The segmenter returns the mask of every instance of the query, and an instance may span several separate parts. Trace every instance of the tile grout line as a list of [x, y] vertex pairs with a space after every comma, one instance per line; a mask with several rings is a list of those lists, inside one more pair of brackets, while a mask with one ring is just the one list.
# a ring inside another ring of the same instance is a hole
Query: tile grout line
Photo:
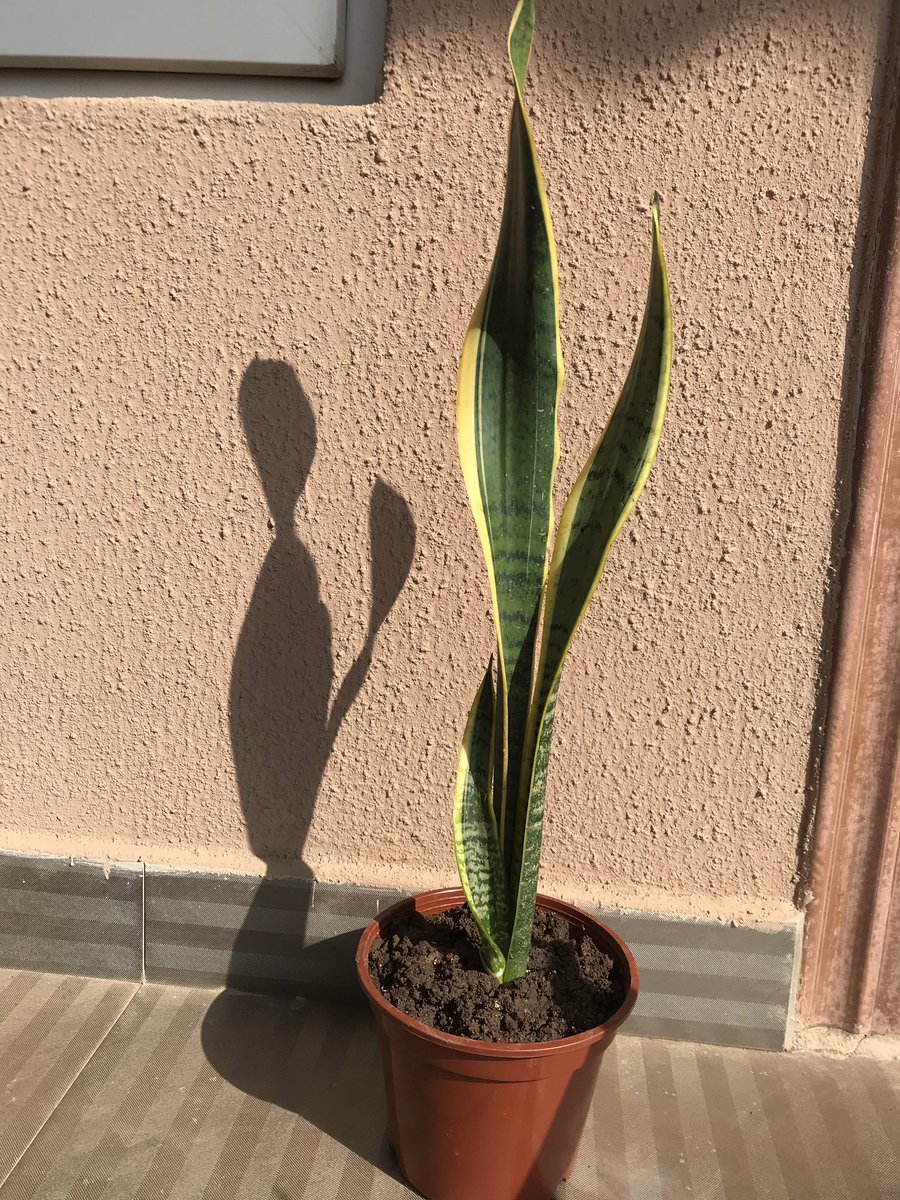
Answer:
[[[144, 985], [135, 982], [132, 992], [112, 1023], [87, 1056], [39, 1127], [35, 1131], [0, 1182], [0, 1197], [6, 1189], [6, 1185], [37, 1139], [57, 1112], [84, 1071], [90, 1064], [99, 1050], [116, 1028], [133, 1001]], [[110, 983], [118, 982], [111, 979]]]
[[146, 891], [147, 871], [146, 860], [142, 863], [141, 884], [141, 986], [147, 982], [146, 968], [147, 926], [147, 914]]
[[799, 919], [795, 930], [792, 968], [788, 999], [783, 1041], [781, 1050], [788, 1050], [802, 1028], [802, 1023], [798, 1016], [798, 1003], [803, 962], [803, 951], [806, 916], [806, 909], [799, 912]]

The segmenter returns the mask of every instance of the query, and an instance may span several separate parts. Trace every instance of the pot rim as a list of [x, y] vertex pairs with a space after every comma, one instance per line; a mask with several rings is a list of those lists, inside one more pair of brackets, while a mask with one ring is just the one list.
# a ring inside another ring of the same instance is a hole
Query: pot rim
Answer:
[[416, 912], [417, 902], [424, 899], [438, 904], [430, 911], [444, 911], [465, 902], [464, 890], [458, 887], [426, 891], [402, 899], [371, 920], [361, 935], [356, 954], [357, 975], [368, 1000], [385, 1017], [401, 1026], [414, 1036], [458, 1053], [466, 1052], [475, 1057], [513, 1058], [542, 1057], [561, 1053], [590, 1045], [597, 1041], [610, 1039], [633, 1010], [639, 992], [639, 971], [629, 947], [617, 934], [597, 918], [567, 902], [538, 893], [537, 905], [602, 932], [603, 938], [618, 954], [620, 967], [624, 964], [628, 972], [628, 990], [620, 1007], [603, 1024], [565, 1038], [542, 1042], [500, 1043], [472, 1039], [446, 1033], [405, 1014], [388, 1001], [370, 978], [368, 959], [372, 943], [401, 911], [411, 907]]

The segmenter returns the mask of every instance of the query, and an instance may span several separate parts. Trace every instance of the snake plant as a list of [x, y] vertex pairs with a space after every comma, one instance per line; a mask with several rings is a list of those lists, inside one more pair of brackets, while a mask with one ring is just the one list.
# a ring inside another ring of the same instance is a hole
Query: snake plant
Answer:
[[483, 965], [504, 984], [525, 975], [535, 909], [546, 786], [555, 708], [563, 662], [582, 617], [604, 571], [610, 549], [646, 481], [659, 443], [668, 392], [672, 351], [671, 308], [660, 234], [658, 197], [651, 203], [652, 251], [648, 297], [635, 353], [625, 385], [607, 426], [565, 504], [553, 544], [552, 486], [559, 453], [556, 415], [563, 374], [559, 321], [558, 271], [550, 212], [523, 95], [534, 30], [534, 0], [519, 0], [510, 26], [507, 45], [515, 89], [509, 135], [506, 187], [498, 243], [490, 273], [465, 338], [459, 373], [457, 435], [464, 480], [486, 560], [497, 636], [496, 684], [493, 659], [479, 686], [467, 720], [456, 779], [453, 819], [456, 858], [464, 893], [481, 933]]

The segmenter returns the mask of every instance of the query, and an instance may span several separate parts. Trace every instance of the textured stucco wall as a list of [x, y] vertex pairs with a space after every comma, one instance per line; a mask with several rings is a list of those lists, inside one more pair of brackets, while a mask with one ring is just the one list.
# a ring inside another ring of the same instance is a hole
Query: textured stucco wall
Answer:
[[[398, 0], [392, 7], [385, 97], [358, 110], [149, 100], [2, 100], [0, 200], [4, 635], [0, 644], [0, 845], [248, 871], [285, 870], [292, 860], [321, 878], [417, 886], [452, 881], [449, 797], [464, 714], [491, 645], [486, 580], [455, 457], [455, 358], [492, 251], [498, 216], [509, 92], [503, 50], [507, 6], [481, 0]], [[645, 286], [650, 192], [660, 189], [678, 332], [671, 416], [656, 469], [573, 652], [559, 708], [543, 885], [570, 898], [738, 916], [781, 915], [789, 904], [808, 753], [830, 533], [848, 287], [881, 0], [707, 2], [564, 0], [544, 6], [530, 91], [559, 243], [567, 378], [561, 416], [560, 500], [589, 450], [627, 368]]]

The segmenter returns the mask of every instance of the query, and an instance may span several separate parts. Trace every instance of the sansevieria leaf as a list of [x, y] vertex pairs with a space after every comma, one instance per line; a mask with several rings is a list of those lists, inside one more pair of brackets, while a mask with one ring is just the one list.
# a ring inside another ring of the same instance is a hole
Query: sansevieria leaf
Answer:
[[524, 746], [535, 671], [536, 643], [552, 522], [552, 486], [558, 455], [556, 408], [563, 372], [559, 335], [557, 266], [549, 209], [522, 92], [530, 53], [534, 20], [534, 0], [521, 0], [515, 10], [507, 44], [516, 85], [509, 135], [507, 179], [499, 239], [490, 274], [465, 339], [459, 374], [457, 431], [463, 474], [487, 564], [498, 640], [498, 664], [495, 733], [494, 803], [507, 872], [516, 855], [514, 843]]
[[532, 774], [523, 784], [515, 844], [520, 853], [510, 880], [515, 905], [513, 931], [504, 978], [509, 981], [524, 973], [529, 948], [539, 864], [544, 802], [555, 705], [563, 663], [576, 631], [601, 578], [613, 544], [648, 477], [660, 439], [669, 388], [672, 354], [672, 326], [671, 305], [659, 226], [659, 201], [655, 196], [652, 207], [652, 255], [649, 287], [643, 322], [630, 371], [619, 400], [603, 434], [574, 487], [562, 513], [550, 567], [536, 702], [528, 738], [528, 758], [532, 760]]
[[505, 874], [491, 798], [492, 734], [495, 699], [490, 665], [477, 693], [468, 717], [458, 767], [453, 811], [454, 839], [457, 866], [467, 901], [482, 934], [482, 955], [486, 968], [498, 978], [502, 977], [505, 965], [505, 952], [510, 938], [510, 917]]
[[643, 321], [630, 371], [612, 416], [566, 503], [548, 566], [549, 544], [553, 529], [552, 488], [558, 458], [557, 405], [563, 379], [556, 253], [544, 186], [523, 96], [535, 25], [535, 0], [518, 0], [507, 39], [515, 93], [509, 132], [506, 187], [498, 242], [490, 273], [466, 336], [460, 366], [456, 432], [464, 478], [487, 566], [498, 645], [496, 691], [490, 666], [469, 714], [458, 771], [454, 810], [456, 858], [466, 898], [480, 928], [484, 963], [503, 984], [512, 982], [526, 972], [536, 901], [548, 767], [556, 703], [565, 657], [604, 570], [612, 546], [647, 479], [659, 441], [668, 394], [672, 353], [671, 305], [660, 234], [658, 197], [652, 203], [652, 251], [649, 289]]

